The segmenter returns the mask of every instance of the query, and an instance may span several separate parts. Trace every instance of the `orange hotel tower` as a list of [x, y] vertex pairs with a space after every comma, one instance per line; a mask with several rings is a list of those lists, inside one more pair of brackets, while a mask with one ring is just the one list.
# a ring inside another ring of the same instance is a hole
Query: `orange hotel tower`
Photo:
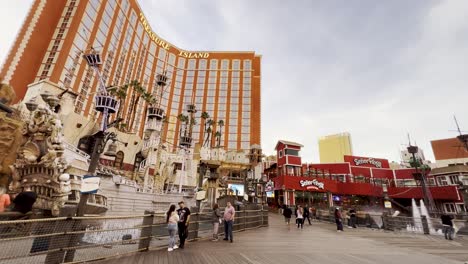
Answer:
[[[169, 121], [163, 133], [165, 141], [177, 146], [179, 126], [176, 118], [180, 113], [184, 113], [194, 93], [198, 116], [205, 111], [215, 120], [224, 120], [222, 144], [227, 149], [247, 149], [254, 144], [260, 144], [261, 68], [261, 56], [253, 52], [219, 51], [189, 51], [181, 49], [162, 39], [152, 30], [139, 5], [136, 0], [35, 0], [0, 71], [0, 81], [10, 84], [15, 89], [18, 101], [23, 98], [29, 85], [46, 79], [64, 89], [68, 88], [77, 94], [75, 105], [75, 112], [89, 118], [97, 117], [93, 106], [93, 99], [97, 88], [98, 82], [93, 71], [82, 58], [83, 52], [92, 48], [100, 52], [103, 62], [101, 70], [106, 86], [123, 85], [137, 79], [151, 93], [156, 86], [155, 75], [164, 71], [170, 80], [161, 102]], [[138, 101], [136, 114], [129, 114], [134, 91], [129, 90], [122, 108], [124, 121], [128, 126], [129, 131], [143, 135], [147, 103], [142, 100]], [[203, 142], [204, 121], [198, 118], [198, 124], [194, 126], [193, 139]]]

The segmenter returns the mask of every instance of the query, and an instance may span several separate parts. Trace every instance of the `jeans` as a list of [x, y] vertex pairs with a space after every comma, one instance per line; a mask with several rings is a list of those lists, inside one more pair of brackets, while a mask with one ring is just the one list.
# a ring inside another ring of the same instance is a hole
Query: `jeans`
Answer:
[[443, 232], [445, 236], [445, 240], [446, 239], [452, 240], [453, 239], [454, 229], [453, 227], [447, 225], [443, 225]]
[[351, 216], [349, 220], [349, 226], [355, 228], [356, 228], [356, 216]]
[[304, 222], [305, 224], [305, 221], [307, 218], [309, 225], [311, 225], [311, 221], [309, 215], [305, 216], [304, 217], [303, 223]]
[[213, 222], [213, 237], [214, 239], [218, 239], [218, 233], [219, 225], [219, 221], [215, 222]]
[[335, 220], [337, 226], [337, 230], [342, 231], [343, 231], [343, 227], [342, 220], [340, 219], [335, 219]]
[[177, 228], [177, 224], [168, 224], [169, 240], [169, 248], [173, 248], [175, 246], [176, 242], [176, 236]]
[[233, 231], [232, 233], [233, 225], [233, 221], [231, 220], [229, 221], [225, 221], [224, 224], [224, 229], [225, 229], [224, 233], [225, 239], [233, 240]]
[[185, 223], [181, 222], [179, 222], [178, 225], [179, 237], [180, 243], [179, 247], [182, 248], [184, 248], [185, 241], [188, 236], [188, 228]]

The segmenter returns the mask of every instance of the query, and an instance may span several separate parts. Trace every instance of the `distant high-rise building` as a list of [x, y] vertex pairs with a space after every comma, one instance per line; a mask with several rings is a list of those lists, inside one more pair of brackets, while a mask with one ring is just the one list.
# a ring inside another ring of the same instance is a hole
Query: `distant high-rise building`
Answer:
[[[163, 93], [160, 103], [166, 114], [168, 123], [164, 127], [163, 140], [177, 147], [181, 121], [177, 123], [177, 116], [186, 111], [189, 104], [195, 104], [197, 111], [196, 118], [206, 111], [213, 120], [224, 120], [224, 125], [214, 125], [213, 135], [218, 128], [222, 133], [220, 145], [228, 149], [249, 149], [252, 144], [260, 144], [260, 109], [261, 103], [260, 96], [261, 56], [252, 51], [189, 51], [178, 47], [158, 36], [153, 30], [137, 0], [33, 0], [32, 6], [0, 71], [0, 80], [14, 87], [18, 100], [24, 100], [29, 85], [43, 81], [52, 83], [63, 90], [68, 89], [77, 95], [73, 108], [76, 113], [90, 120], [94, 120], [97, 113], [94, 109], [94, 97], [98, 83], [93, 70], [82, 58], [83, 52], [89, 52], [92, 48], [99, 52], [102, 59], [101, 71], [105, 87], [126, 85], [135, 80], [142, 84], [146, 93], [154, 93], [157, 87], [156, 74], [165, 73], [169, 80], [167, 88]], [[145, 125], [148, 103], [139, 96], [136, 90], [130, 88], [121, 100], [120, 112], [128, 131], [142, 137]], [[193, 126], [193, 137], [196, 142], [203, 142], [205, 119]]]
[[[407, 167], [411, 167], [411, 165], [410, 163], [412, 159], [412, 154], [407, 151], [409, 150], [405, 149], [403, 150], [401, 150], [401, 161], [403, 166]], [[431, 163], [425, 159], [424, 153], [422, 149], [418, 147], [418, 151], [419, 152], [415, 153], [416, 160], [417, 158], [422, 164], [426, 164]]]
[[344, 162], [344, 155], [353, 155], [351, 139], [351, 135], [347, 132], [326, 136], [319, 138], [319, 147], [320, 163], [329, 163]]

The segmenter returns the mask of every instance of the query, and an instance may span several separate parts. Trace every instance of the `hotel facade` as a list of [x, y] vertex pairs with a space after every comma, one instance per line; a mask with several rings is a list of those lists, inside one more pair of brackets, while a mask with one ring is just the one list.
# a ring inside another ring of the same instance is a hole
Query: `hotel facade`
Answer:
[[[173, 146], [178, 146], [178, 132], [181, 127], [176, 117], [187, 110], [187, 105], [194, 103], [197, 109], [196, 117], [200, 117], [203, 112], [207, 112], [214, 121], [223, 120], [221, 146], [230, 150], [249, 149], [251, 145], [260, 144], [261, 124], [260, 108], [261, 104], [261, 56], [253, 52], [237, 52], [189, 51], [181, 49], [162, 39], [154, 32], [136, 0], [65, 0], [61, 1], [49, 0], [35, 0], [0, 71], [0, 81], [10, 84], [15, 89], [18, 101], [24, 100], [28, 87], [35, 83], [44, 82], [51, 83], [64, 90], [68, 89], [76, 95], [73, 108], [75, 113], [97, 123], [99, 116], [94, 109], [94, 96], [99, 84], [94, 72], [82, 57], [83, 52], [88, 52], [92, 48], [100, 53], [102, 58], [101, 72], [106, 86], [110, 87], [128, 84], [136, 80], [150, 93], [157, 93], [156, 74], [165, 73], [169, 80], [166, 89], [162, 92], [160, 104], [165, 111], [168, 123], [162, 132], [162, 139]], [[128, 132], [143, 137], [148, 103], [138, 99], [138, 93], [130, 88], [121, 104], [121, 116]], [[202, 143], [204, 138], [204, 120], [199, 118], [193, 129], [193, 141]], [[213, 132], [218, 129], [215, 124]]]

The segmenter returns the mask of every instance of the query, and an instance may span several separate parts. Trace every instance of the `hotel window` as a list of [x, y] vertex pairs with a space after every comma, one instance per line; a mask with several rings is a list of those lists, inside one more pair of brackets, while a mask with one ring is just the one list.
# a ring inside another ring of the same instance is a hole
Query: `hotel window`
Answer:
[[249, 141], [250, 143], [250, 134], [241, 134], [241, 140], [244, 141]]
[[246, 104], [250, 104], [251, 102], [251, 98], [244, 98], [242, 99], [244, 106]]
[[230, 60], [222, 60], [221, 63], [221, 67], [223, 70], [227, 70], [228, 69], [229, 61]]
[[225, 90], [220, 90], [219, 92], [219, 96], [227, 96], [227, 91]]
[[220, 110], [225, 111], [226, 109], [226, 104], [218, 104], [218, 110]]
[[237, 149], [237, 141], [232, 142], [234, 141], [229, 141], [228, 145], [228, 149]]
[[249, 105], [243, 105], [243, 111], [250, 111], [251, 110], [251, 106]]
[[[232, 141], [237, 141], [237, 134], [236, 133], [232, 133], [230, 134], [229, 135], [229, 140]], [[230, 132], [232, 132], [231, 130]]]
[[231, 67], [235, 70], [239, 70], [240, 68], [240, 60], [233, 60], [232, 63], [233, 66]]
[[250, 127], [242, 126], [241, 133], [248, 134], [246, 133], [250, 133]]
[[218, 67], [217, 68], [218, 62], [219, 61], [215, 59], [211, 59], [213, 60], [210, 60], [210, 69], [217, 69]]
[[[238, 105], [237, 104], [233, 104], [231, 100], [231, 104], [230, 108], [231, 112], [236, 112], [238, 111]], [[232, 114], [234, 113], [230, 113]]]
[[206, 69], [207, 64], [207, 60], [205, 59], [201, 59], [199, 62], [199, 69], [204, 70]]
[[241, 149], [245, 149], [243, 150], [247, 149], [250, 149], [250, 142], [241, 142]]
[[194, 59], [189, 59], [188, 68], [189, 69], [191, 70], [195, 69], [196, 64], [196, 60]]
[[251, 97], [251, 92], [249, 91], [243, 90], [242, 95], [244, 98], [248, 98]]
[[218, 111], [218, 113], [217, 118], [220, 119], [224, 120], [226, 117], [226, 112], [224, 111]]
[[244, 64], [243, 67], [244, 70], [250, 70], [251, 68], [251, 60], [244, 60], [243, 63]]

